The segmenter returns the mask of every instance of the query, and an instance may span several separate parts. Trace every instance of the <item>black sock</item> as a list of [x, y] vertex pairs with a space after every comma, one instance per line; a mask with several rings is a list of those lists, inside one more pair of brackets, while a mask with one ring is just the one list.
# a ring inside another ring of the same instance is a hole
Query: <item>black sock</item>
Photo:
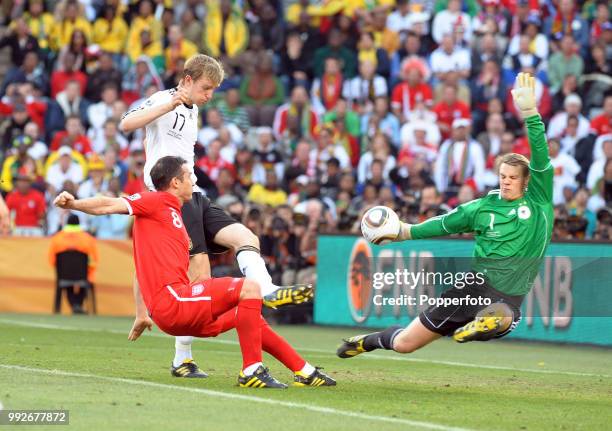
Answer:
[[370, 351], [382, 348], [388, 350], [393, 350], [393, 341], [395, 337], [404, 327], [397, 325], [388, 328], [383, 331], [373, 333], [366, 336], [363, 343], [363, 346], [366, 351]]

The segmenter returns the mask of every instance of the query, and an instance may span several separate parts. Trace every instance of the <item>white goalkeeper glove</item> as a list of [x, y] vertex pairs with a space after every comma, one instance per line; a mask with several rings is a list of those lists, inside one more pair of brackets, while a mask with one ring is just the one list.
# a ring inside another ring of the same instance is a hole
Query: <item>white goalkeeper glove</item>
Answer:
[[400, 229], [397, 238], [393, 241], [400, 241], [411, 240], [412, 238], [411, 233], [411, 229], [413, 225], [408, 223], [400, 222]]
[[514, 101], [520, 112], [523, 119], [525, 119], [531, 116], [538, 114], [535, 93], [535, 78], [528, 73], [519, 73], [516, 79], [515, 86], [511, 93]]

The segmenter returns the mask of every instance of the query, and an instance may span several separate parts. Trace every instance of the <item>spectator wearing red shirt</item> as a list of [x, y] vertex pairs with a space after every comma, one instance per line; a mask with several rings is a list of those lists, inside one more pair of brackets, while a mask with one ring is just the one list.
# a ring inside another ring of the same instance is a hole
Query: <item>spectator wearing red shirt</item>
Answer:
[[61, 146], [66, 145], [77, 151], [86, 157], [92, 153], [91, 143], [88, 137], [83, 132], [83, 127], [79, 115], [72, 115], [67, 118], [66, 123], [66, 130], [60, 131], [56, 133], [51, 143], [50, 150], [53, 151], [57, 151]]
[[607, 134], [612, 133], [612, 94], [607, 94], [604, 100], [603, 107], [603, 113], [596, 117], [592, 119], [590, 126], [592, 131], [599, 136]]
[[138, 149], [132, 152], [131, 157], [131, 161], [128, 173], [128, 179], [126, 184], [123, 189], [123, 192], [128, 195], [132, 195], [147, 190], [144, 180], [144, 176], [143, 174], [145, 162], [145, 155], [143, 151]]
[[443, 140], [450, 138], [451, 127], [454, 120], [460, 118], [471, 119], [470, 107], [457, 99], [457, 88], [451, 84], [444, 84], [442, 99], [443, 100], [434, 106], [433, 111], [437, 116], [437, 124], [441, 132]]
[[14, 224], [13, 235], [20, 236], [43, 236], [43, 230], [41, 224], [44, 219], [46, 208], [46, 202], [42, 193], [32, 188], [33, 177], [21, 169], [15, 179], [15, 189], [7, 195], [6, 204], [10, 212], [14, 212]]
[[428, 108], [432, 103], [432, 88], [423, 80], [427, 75], [427, 69], [421, 60], [414, 58], [408, 58], [402, 66], [402, 74], [401, 72], [402, 81], [395, 86], [392, 93], [391, 102], [392, 112], [403, 122], [408, 118], [410, 111], [412, 111], [418, 103], [425, 103]]
[[62, 67], [58, 70], [52, 73], [51, 78], [51, 97], [55, 98], [58, 93], [64, 90], [68, 82], [72, 80], [77, 80], [80, 84], [81, 92], [81, 96], [84, 96], [87, 85], [87, 75], [80, 71], [73, 71], [76, 59], [75, 55], [71, 52], [67, 52], [63, 59]]
[[222, 169], [229, 169], [233, 174], [235, 171], [234, 166], [229, 162], [222, 158], [220, 154], [222, 143], [218, 138], [214, 138], [210, 143], [207, 149], [207, 154], [198, 160], [196, 164], [202, 171], [208, 175], [211, 180], [216, 182]]
[[8, 85], [6, 95], [7, 97], [0, 100], [0, 115], [8, 116], [11, 115], [16, 105], [24, 105], [29, 117], [44, 131], [44, 119], [47, 108], [47, 104], [42, 99], [37, 97], [34, 93], [34, 86], [29, 82], [24, 83], [13, 83]]

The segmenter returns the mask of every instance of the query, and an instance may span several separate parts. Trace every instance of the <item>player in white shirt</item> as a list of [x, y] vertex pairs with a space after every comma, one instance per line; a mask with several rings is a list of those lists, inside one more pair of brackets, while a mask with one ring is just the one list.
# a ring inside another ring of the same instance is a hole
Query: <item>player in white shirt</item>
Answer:
[[[195, 144], [197, 140], [199, 106], [208, 103], [225, 76], [222, 67], [214, 58], [197, 53], [185, 62], [183, 76], [177, 88], [157, 92], [137, 108], [125, 114], [120, 125], [122, 131], [131, 132], [144, 127], [146, 160], [144, 171], [145, 183], [149, 189], [154, 190], [150, 175], [151, 167], [163, 156], [178, 156], [190, 162], [194, 185], [196, 180], [193, 170]], [[226, 214], [223, 209], [213, 203], [199, 191], [194, 191], [192, 200], [182, 207], [182, 217], [190, 239], [190, 259], [189, 274], [191, 283], [212, 277], [208, 256], [209, 252], [217, 253], [232, 249], [235, 253], [241, 272], [248, 278], [255, 280], [261, 285], [264, 304], [272, 307], [309, 301], [313, 295], [311, 286], [298, 286], [280, 287], [273, 284], [259, 251], [259, 239], [247, 228]], [[176, 337], [176, 352], [171, 369], [172, 375], [179, 377], [207, 377], [192, 360], [191, 345], [194, 337]], [[146, 328], [151, 328], [151, 319], [136, 317], [129, 339], [136, 340]]]

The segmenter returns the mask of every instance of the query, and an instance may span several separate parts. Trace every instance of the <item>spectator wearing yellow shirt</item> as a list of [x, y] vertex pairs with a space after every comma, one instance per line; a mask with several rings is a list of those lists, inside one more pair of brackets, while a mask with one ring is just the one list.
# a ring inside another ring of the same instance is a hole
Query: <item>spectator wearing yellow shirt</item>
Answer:
[[255, 184], [251, 187], [247, 196], [247, 200], [254, 203], [262, 205], [267, 205], [272, 207], [276, 207], [287, 203], [287, 194], [279, 187], [276, 173], [271, 169], [266, 172], [266, 182], [265, 186], [261, 184]]
[[207, 2], [208, 10], [203, 37], [204, 45], [208, 54], [214, 57], [226, 57], [233, 58], [240, 54], [247, 47], [249, 34], [247, 25], [241, 13], [232, 9], [232, 5], [231, 0], [221, 0], [217, 7], [215, 0]]
[[92, 29], [90, 23], [84, 17], [83, 7], [75, 0], [68, 0], [64, 3], [59, 3], [56, 10], [55, 22], [51, 30], [50, 45], [51, 50], [56, 51], [70, 43], [74, 30], [79, 29], [85, 34], [87, 41], [91, 41], [92, 33]]
[[147, 28], [143, 28], [136, 43], [131, 43], [125, 48], [131, 64], [136, 64], [141, 56], [145, 56], [151, 59], [151, 61], [155, 67], [157, 73], [162, 73], [165, 68], [165, 61], [161, 42], [153, 40], [151, 30]]
[[126, 23], [121, 16], [118, 16], [116, 7], [111, 5], [106, 5], [101, 16], [95, 21], [93, 29], [93, 42], [99, 45], [102, 50], [114, 54], [121, 54], [124, 50], [125, 45], [128, 33], [128, 28]]
[[395, 0], [330, 0], [330, 3], [341, 2], [344, 6], [342, 13], [354, 19], [358, 19], [363, 20], [366, 25], [371, 24], [375, 13], [380, 12], [388, 13], [395, 5]]
[[35, 142], [29, 136], [23, 135], [14, 138], [11, 146], [14, 152], [10, 155], [6, 157], [2, 165], [2, 170], [0, 176], [0, 189], [6, 192], [12, 191], [14, 186], [13, 181], [20, 169], [23, 169], [34, 177], [40, 177], [43, 171], [41, 162], [32, 158], [28, 153]]
[[388, 28], [386, 24], [387, 20], [388, 12], [386, 8], [375, 8], [371, 14], [372, 17], [371, 24], [365, 29], [373, 34], [376, 47], [384, 49], [388, 54], [390, 56], [398, 50], [400, 46], [400, 38], [398, 33]]
[[375, 65], [377, 74], [382, 76], [388, 79], [390, 72], [390, 62], [388, 54], [384, 49], [375, 47], [374, 39], [375, 39], [373, 34], [368, 32], [362, 32], [359, 39], [358, 46], [358, 63], [360, 64], [364, 62], [370, 62]]
[[177, 70], [177, 61], [181, 59], [185, 60], [198, 53], [197, 45], [183, 37], [183, 33], [179, 25], [170, 25], [168, 32], [168, 46], [165, 50], [165, 60], [166, 72], [173, 73]]
[[54, 24], [54, 20], [53, 15], [45, 11], [45, 5], [43, 0], [30, 0], [28, 11], [23, 16], [27, 23], [31, 33], [38, 41], [39, 47], [41, 51], [45, 52], [49, 50], [51, 32]]
[[[140, 44], [141, 34], [145, 29], [149, 31], [152, 44], [159, 43], [161, 48], [162, 32], [161, 22], [154, 17], [153, 12], [153, 6], [150, 0], [143, 0], [139, 6], [138, 15], [132, 19], [130, 24], [127, 45], [128, 49], [132, 47]], [[130, 54], [133, 63], [140, 53], [133, 56]]]
[[297, 26], [300, 22], [300, 15], [304, 13], [308, 14], [310, 18], [309, 22], [312, 27], [319, 28], [321, 20], [319, 16], [331, 16], [341, 10], [342, 8], [341, 2], [333, 2], [335, 7], [322, 6], [310, 4], [310, 0], [300, 0], [287, 7], [285, 16], [286, 22], [292, 26]]

